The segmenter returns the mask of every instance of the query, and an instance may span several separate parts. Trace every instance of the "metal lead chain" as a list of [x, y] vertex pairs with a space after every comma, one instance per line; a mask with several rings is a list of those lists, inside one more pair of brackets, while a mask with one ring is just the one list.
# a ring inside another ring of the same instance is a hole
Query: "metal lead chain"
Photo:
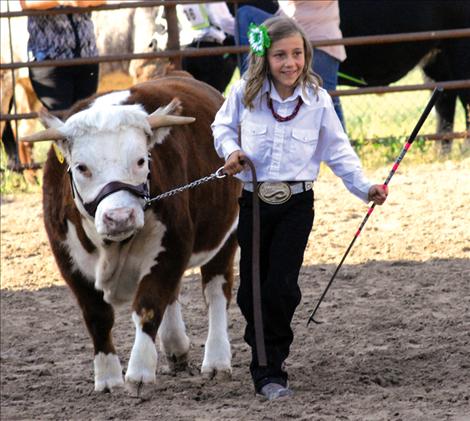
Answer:
[[186, 185], [178, 187], [174, 189], [156, 196], [152, 198], [146, 198], [145, 206], [148, 207], [152, 202], [160, 200], [174, 195], [185, 191], [203, 184], [217, 178], [217, 179], [221, 179], [226, 177], [226, 175], [223, 171], [223, 167], [220, 167], [216, 172], [208, 176], [201, 178], [190, 183]]

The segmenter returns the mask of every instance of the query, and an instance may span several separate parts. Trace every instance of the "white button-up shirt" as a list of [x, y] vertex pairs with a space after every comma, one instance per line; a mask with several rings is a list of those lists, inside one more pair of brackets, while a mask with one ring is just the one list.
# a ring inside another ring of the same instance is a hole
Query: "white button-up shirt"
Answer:
[[[309, 181], [317, 179], [321, 162], [324, 161], [343, 182], [349, 191], [364, 201], [368, 202], [368, 191], [372, 184], [364, 175], [358, 157], [351, 146], [334, 109], [333, 103], [326, 90], [319, 88], [317, 96], [311, 88], [303, 92], [302, 87], [297, 86], [292, 96], [282, 100], [273, 85], [266, 80], [254, 103], [254, 107], [251, 111], [242, 104], [246, 81], [241, 79], [232, 89], [230, 94], [218, 112], [212, 125], [215, 148], [219, 156], [227, 159], [230, 154], [237, 150], [243, 150], [256, 167], [258, 181]], [[291, 121], [277, 122], [268, 106], [267, 99], [270, 94], [275, 112], [284, 117], [292, 114], [300, 95], [303, 102], [297, 115]], [[248, 168], [235, 176], [243, 182], [251, 182], [251, 173]], [[241, 136], [239, 140], [239, 124]]]

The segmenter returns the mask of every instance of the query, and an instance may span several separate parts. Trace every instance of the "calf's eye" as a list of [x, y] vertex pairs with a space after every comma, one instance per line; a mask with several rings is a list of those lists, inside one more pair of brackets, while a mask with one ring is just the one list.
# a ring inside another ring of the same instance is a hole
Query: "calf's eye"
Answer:
[[83, 164], [78, 164], [80, 165], [76, 165], [78, 166], [76, 167], [78, 171], [82, 173], [86, 173], [88, 170], [87, 166]]
[[140, 168], [141, 167], [145, 164], [145, 160], [146, 159], [142, 158], [138, 160], [137, 164]]
[[87, 177], [91, 177], [92, 175], [90, 169], [84, 164], [77, 164], [75, 167], [76, 169], [82, 176]]

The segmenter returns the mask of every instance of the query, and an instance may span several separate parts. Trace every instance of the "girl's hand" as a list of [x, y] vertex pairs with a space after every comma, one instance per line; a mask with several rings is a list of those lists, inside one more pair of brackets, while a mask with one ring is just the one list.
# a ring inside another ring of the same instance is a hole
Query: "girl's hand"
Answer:
[[382, 205], [385, 201], [388, 195], [388, 187], [385, 185], [372, 185], [369, 190], [368, 195], [368, 197], [369, 201], [373, 201], [376, 205]]
[[244, 163], [243, 161], [246, 155], [242, 150], [237, 150], [229, 155], [223, 169], [226, 174], [231, 176], [236, 174], [240, 172], [244, 169]]

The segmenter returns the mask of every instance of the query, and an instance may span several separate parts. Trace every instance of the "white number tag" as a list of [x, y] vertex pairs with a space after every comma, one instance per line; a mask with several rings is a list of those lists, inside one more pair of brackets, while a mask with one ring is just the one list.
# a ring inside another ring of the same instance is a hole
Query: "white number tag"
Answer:
[[197, 30], [209, 27], [210, 24], [207, 13], [205, 11], [203, 5], [196, 5], [182, 5], [183, 13], [193, 29]]

